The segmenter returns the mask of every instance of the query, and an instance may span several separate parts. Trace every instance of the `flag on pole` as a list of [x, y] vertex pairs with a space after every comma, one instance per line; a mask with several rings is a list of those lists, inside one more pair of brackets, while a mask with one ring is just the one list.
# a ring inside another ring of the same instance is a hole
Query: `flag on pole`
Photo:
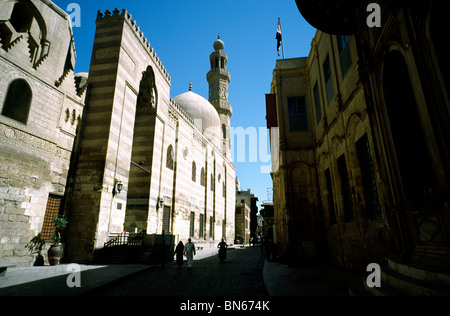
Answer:
[[277, 51], [279, 57], [280, 55], [280, 48], [282, 40], [282, 36], [281, 27], [280, 18], [278, 18], [278, 25], [276, 34], [277, 44]]

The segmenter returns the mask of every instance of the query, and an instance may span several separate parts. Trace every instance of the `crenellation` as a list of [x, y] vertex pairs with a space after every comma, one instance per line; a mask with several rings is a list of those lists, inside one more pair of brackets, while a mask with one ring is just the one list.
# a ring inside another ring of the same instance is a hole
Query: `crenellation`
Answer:
[[114, 9], [112, 16], [110, 10], [106, 10], [105, 13], [98, 11], [97, 18], [97, 22], [114, 18], [123, 18], [130, 26], [139, 40], [142, 45], [149, 55], [155, 62], [164, 78], [170, 83], [171, 82], [171, 78], [169, 74], [163, 65], [161, 61], [150, 44], [148, 40], [140, 29], [140, 28], [137, 24], [136, 20], [132, 20], [132, 15], [125, 9], [122, 10], [122, 14], [119, 15], [120, 10]]

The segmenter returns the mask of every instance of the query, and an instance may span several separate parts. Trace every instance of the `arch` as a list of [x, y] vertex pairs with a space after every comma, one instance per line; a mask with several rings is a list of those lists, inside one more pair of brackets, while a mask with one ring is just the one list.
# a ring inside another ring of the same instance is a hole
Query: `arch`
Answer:
[[34, 16], [33, 12], [28, 4], [21, 2], [16, 2], [14, 5], [13, 10], [11, 14], [10, 21], [11, 24], [18, 33], [24, 33], [30, 30], [33, 20]]
[[363, 112], [365, 113], [355, 113], [351, 114], [346, 123], [346, 137], [350, 137], [352, 140], [360, 138], [365, 132], [366, 134], [366, 126], [365, 126], [367, 122], [366, 117], [367, 119], [367, 112]]
[[196, 164], [194, 160], [192, 163], [192, 181], [195, 182], [196, 182]]
[[167, 150], [166, 165], [167, 169], [174, 170], [174, 155], [173, 146], [171, 145], [170, 144]]
[[140, 107], [146, 107], [153, 110], [157, 110], [158, 97], [158, 93], [156, 85], [156, 78], [152, 66], [148, 66], [146, 71], [142, 72], [142, 78], [140, 83], [139, 90], [137, 106]]
[[424, 193], [428, 193], [434, 188], [435, 184], [434, 174], [419, 111], [410, 76], [407, 64], [403, 55], [398, 50], [393, 50], [385, 56], [383, 65], [382, 76], [382, 85], [384, 101], [390, 133], [391, 142], [393, 146], [401, 183], [403, 188], [403, 192], [406, 199], [422, 196]]
[[206, 175], [205, 170], [202, 166], [200, 178], [200, 183], [202, 186], [206, 186]]
[[26, 80], [22, 79], [16, 79], [9, 85], [5, 100], [2, 111], [2, 115], [8, 117], [17, 121], [24, 124], [27, 124], [29, 114], [31, 105], [32, 97], [32, 91], [29, 85]]
[[226, 124], [222, 124], [222, 135], [223, 139], [227, 139], [227, 129], [225, 125]]

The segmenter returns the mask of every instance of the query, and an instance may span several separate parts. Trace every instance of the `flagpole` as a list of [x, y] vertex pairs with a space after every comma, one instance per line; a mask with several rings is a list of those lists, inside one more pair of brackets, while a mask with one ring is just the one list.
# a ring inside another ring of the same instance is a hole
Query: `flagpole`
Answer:
[[[282, 51], [282, 55], [283, 59], [285, 59], [284, 50], [284, 41], [282, 36], [281, 45]], [[280, 18], [280, 20], [280, 29], [282, 33], [281, 20]]]

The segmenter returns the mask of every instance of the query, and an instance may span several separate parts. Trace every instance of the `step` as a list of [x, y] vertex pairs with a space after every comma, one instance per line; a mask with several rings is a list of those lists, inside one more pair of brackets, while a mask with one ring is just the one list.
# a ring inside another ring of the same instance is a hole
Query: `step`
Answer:
[[446, 271], [433, 270], [414, 264], [405, 264], [397, 262], [390, 258], [387, 259], [388, 267], [400, 274], [405, 276], [419, 281], [431, 283], [435, 284], [439, 284], [445, 287], [450, 287], [450, 273], [444, 272]]
[[372, 296], [385, 296], [389, 297], [394, 296], [406, 296], [406, 294], [393, 287], [382, 280], [381, 285], [381, 287], [369, 287], [367, 284], [366, 279], [362, 280], [362, 281], [364, 289]]
[[15, 264], [0, 264], [0, 277], [4, 277], [6, 274], [8, 268], [12, 268], [15, 267]]
[[381, 268], [381, 287], [391, 287], [403, 295], [420, 296], [450, 296], [450, 287], [448, 284], [437, 282], [437, 279], [428, 279], [423, 277], [430, 271], [421, 270], [423, 271], [419, 273], [413, 269], [411, 273], [411, 266], [404, 264], [393, 263], [391, 262]]

